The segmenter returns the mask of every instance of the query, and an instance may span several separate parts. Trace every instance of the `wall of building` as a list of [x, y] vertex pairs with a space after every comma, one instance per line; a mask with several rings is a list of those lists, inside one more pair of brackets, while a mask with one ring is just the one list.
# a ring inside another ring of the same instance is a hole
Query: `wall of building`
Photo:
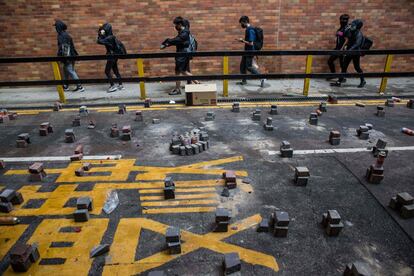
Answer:
[[[172, 24], [173, 17], [180, 15], [190, 20], [192, 33], [198, 38], [200, 51], [215, 50], [235, 50], [242, 49], [243, 45], [234, 40], [244, 35], [238, 23], [240, 15], [248, 15], [254, 25], [262, 27], [265, 33], [265, 50], [292, 49], [330, 49], [334, 47], [339, 14], [349, 13], [352, 19], [361, 17], [364, 21], [363, 33], [374, 40], [374, 49], [399, 48], [413, 48], [414, 36], [414, 0], [396, 0], [392, 1], [376, 0], [349, 0], [341, 1], [325, 0], [256, 0], [250, 1], [188, 0], [184, 1], [160, 0], [140, 1], [136, 0], [102, 0], [98, 1], [84, 0], [39, 1], [27, 0], [0, 0], [0, 20], [2, 29], [0, 39], [0, 56], [48, 56], [56, 54], [56, 33], [53, 26], [54, 18], [59, 18], [68, 24], [70, 33], [80, 54], [105, 54], [104, 47], [96, 44], [96, 35], [99, 24], [110, 22], [117, 37], [124, 42], [129, 52], [157, 52], [161, 43], [165, 38], [175, 36], [175, 31]], [[0, 65], [0, 80], [52, 79], [52, 69], [50, 64], [22, 64], [18, 65]], [[267, 57], [259, 59], [263, 72], [303, 72], [305, 64], [305, 57]], [[220, 73], [222, 67], [221, 58], [197, 58], [192, 65], [193, 72], [197, 74]], [[173, 73], [174, 67], [173, 59], [145, 61], [145, 70], [148, 75], [168, 75]], [[104, 62], [80, 62], [77, 66], [79, 75], [83, 78], [104, 77]], [[385, 57], [363, 57], [362, 67], [367, 71], [378, 71], [383, 69]], [[393, 65], [393, 71], [414, 69], [413, 58], [397, 57]], [[122, 76], [136, 76], [136, 63], [131, 60], [122, 60], [120, 64]], [[326, 57], [316, 57], [313, 69], [316, 73], [327, 71]], [[238, 72], [239, 58], [230, 58], [231, 72]]]

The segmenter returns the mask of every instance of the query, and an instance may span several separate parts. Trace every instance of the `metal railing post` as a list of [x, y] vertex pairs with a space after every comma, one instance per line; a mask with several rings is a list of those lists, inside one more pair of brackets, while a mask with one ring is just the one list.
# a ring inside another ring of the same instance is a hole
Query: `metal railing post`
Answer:
[[[385, 66], [384, 68], [384, 72], [387, 73], [389, 72], [391, 68], [391, 64], [393, 59], [393, 55], [388, 54], [386, 58]], [[388, 78], [387, 77], [383, 77], [381, 81], [380, 90], [379, 88], [379, 93], [381, 94], [385, 93], [385, 92], [387, 85]]]
[[[138, 76], [140, 77], [144, 77], [144, 68], [143, 59], [140, 58], [138, 59], [137, 60]], [[145, 84], [142, 80], [140, 83], [139, 81], [140, 87], [140, 96], [141, 100], [142, 100], [146, 99], [146, 93]]]
[[[311, 55], [307, 55], [306, 62], [306, 66], [305, 73], [310, 75], [312, 67], [312, 62], [313, 56]], [[303, 94], [304, 96], [308, 96], [310, 83], [310, 78], [305, 78], [304, 83]]]
[[[223, 59], [223, 75], [228, 75], [229, 71], [229, 58], [228, 56], [224, 56]], [[224, 79], [226, 80], [223, 80], [223, 97], [228, 97], [228, 80]]]
[[[58, 62], [52, 62], [52, 66], [54, 75], [54, 79], [57, 80], [62, 80], [60, 70]], [[66, 100], [64, 90], [62, 85], [57, 85], [57, 89], [59, 97], [60, 102], [62, 103], [66, 103]]]

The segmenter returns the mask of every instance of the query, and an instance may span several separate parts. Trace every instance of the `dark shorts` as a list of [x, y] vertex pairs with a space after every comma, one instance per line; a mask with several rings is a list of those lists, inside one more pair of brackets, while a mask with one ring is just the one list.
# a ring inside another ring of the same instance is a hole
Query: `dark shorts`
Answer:
[[175, 63], [175, 71], [178, 73], [187, 72], [185, 71], [189, 72], [190, 68], [189, 64], [190, 60], [189, 58], [185, 57], [178, 57], [180, 58], [176, 58]]

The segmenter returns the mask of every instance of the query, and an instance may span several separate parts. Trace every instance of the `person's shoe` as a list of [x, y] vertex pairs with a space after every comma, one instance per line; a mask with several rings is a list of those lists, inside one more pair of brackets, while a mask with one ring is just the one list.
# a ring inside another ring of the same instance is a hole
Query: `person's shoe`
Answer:
[[109, 93], [117, 91], [117, 86], [113, 85], [112, 86], [111, 85], [107, 91]]
[[358, 88], [362, 88], [366, 85], [366, 81], [364, 80], [365, 81], [361, 81], [361, 82], [358, 86]]
[[69, 91], [69, 86], [65, 85], [63, 85], [63, 90], [66, 91], [64, 92]]
[[326, 78], [326, 81], [332, 81], [337, 78], [333, 77], [329, 77], [331, 78]]
[[342, 81], [341, 79], [341, 83], [346, 83], [347, 79], [345, 77]]
[[117, 89], [120, 90], [124, 90], [125, 89], [123, 85], [121, 84], [117, 86]]
[[341, 82], [339, 81], [337, 81], [330, 84], [332, 86], [341, 87]]
[[85, 90], [86, 89], [82, 86], [77, 86], [76, 88], [71, 91], [74, 92], [84, 92]]
[[267, 79], [262, 79], [260, 82], [260, 87], [263, 88], [264, 88], [264, 87], [266, 80]]
[[236, 83], [238, 85], [246, 85], [247, 83], [247, 81], [241, 81]]
[[175, 89], [167, 94], [172, 95], [180, 95], [181, 94], [181, 90], [179, 89]]

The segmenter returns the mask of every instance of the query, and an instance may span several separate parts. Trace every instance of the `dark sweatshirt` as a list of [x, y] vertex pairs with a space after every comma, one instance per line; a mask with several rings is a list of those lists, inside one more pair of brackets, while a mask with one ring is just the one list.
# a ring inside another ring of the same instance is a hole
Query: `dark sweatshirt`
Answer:
[[361, 31], [363, 24], [362, 20], [358, 19], [356, 19], [351, 23], [351, 27], [347, 30], [346, 35], [349, 38], [347, 50], [360, 50], [364, 41], [363, 33]]
[[64, 22], [60, 20], [56, 20], [55, 25], [56, 30], [58, 34], [57, 37], [58, 47], [57, 56], [63, 56], [62, 47], [65, 44], [70, 46], [70, 56], [75, 56], [79, 55], [75, 48], [73, 41], [70, 35], [66, 32], [67, 28], [67, 26]]
[[[112, 28], [111, 24], [107, 23], [105, 23], [99, 30], [97, 41], [97, 43], [105, 46], [107, 51], [106, 55], [107, 54], [113, 54], [115, 53], [116, 45], [116, 37], [113, 35]], [[102, 28], [105, 32], [105, 34], [103, 37], [100, 33], [100, 30], [102, 30]]]
[[176, 52], [185, 52], [186, 50], [186, 48], [188, 48], [190, 44], [190, 33], [187, 27], [186, 29], [181, 30], [175, 38], [167, 39], [165, 40], [163, 44], [167, 45], [165, 46], [169, 46], [173, 45], [176, 46]]

